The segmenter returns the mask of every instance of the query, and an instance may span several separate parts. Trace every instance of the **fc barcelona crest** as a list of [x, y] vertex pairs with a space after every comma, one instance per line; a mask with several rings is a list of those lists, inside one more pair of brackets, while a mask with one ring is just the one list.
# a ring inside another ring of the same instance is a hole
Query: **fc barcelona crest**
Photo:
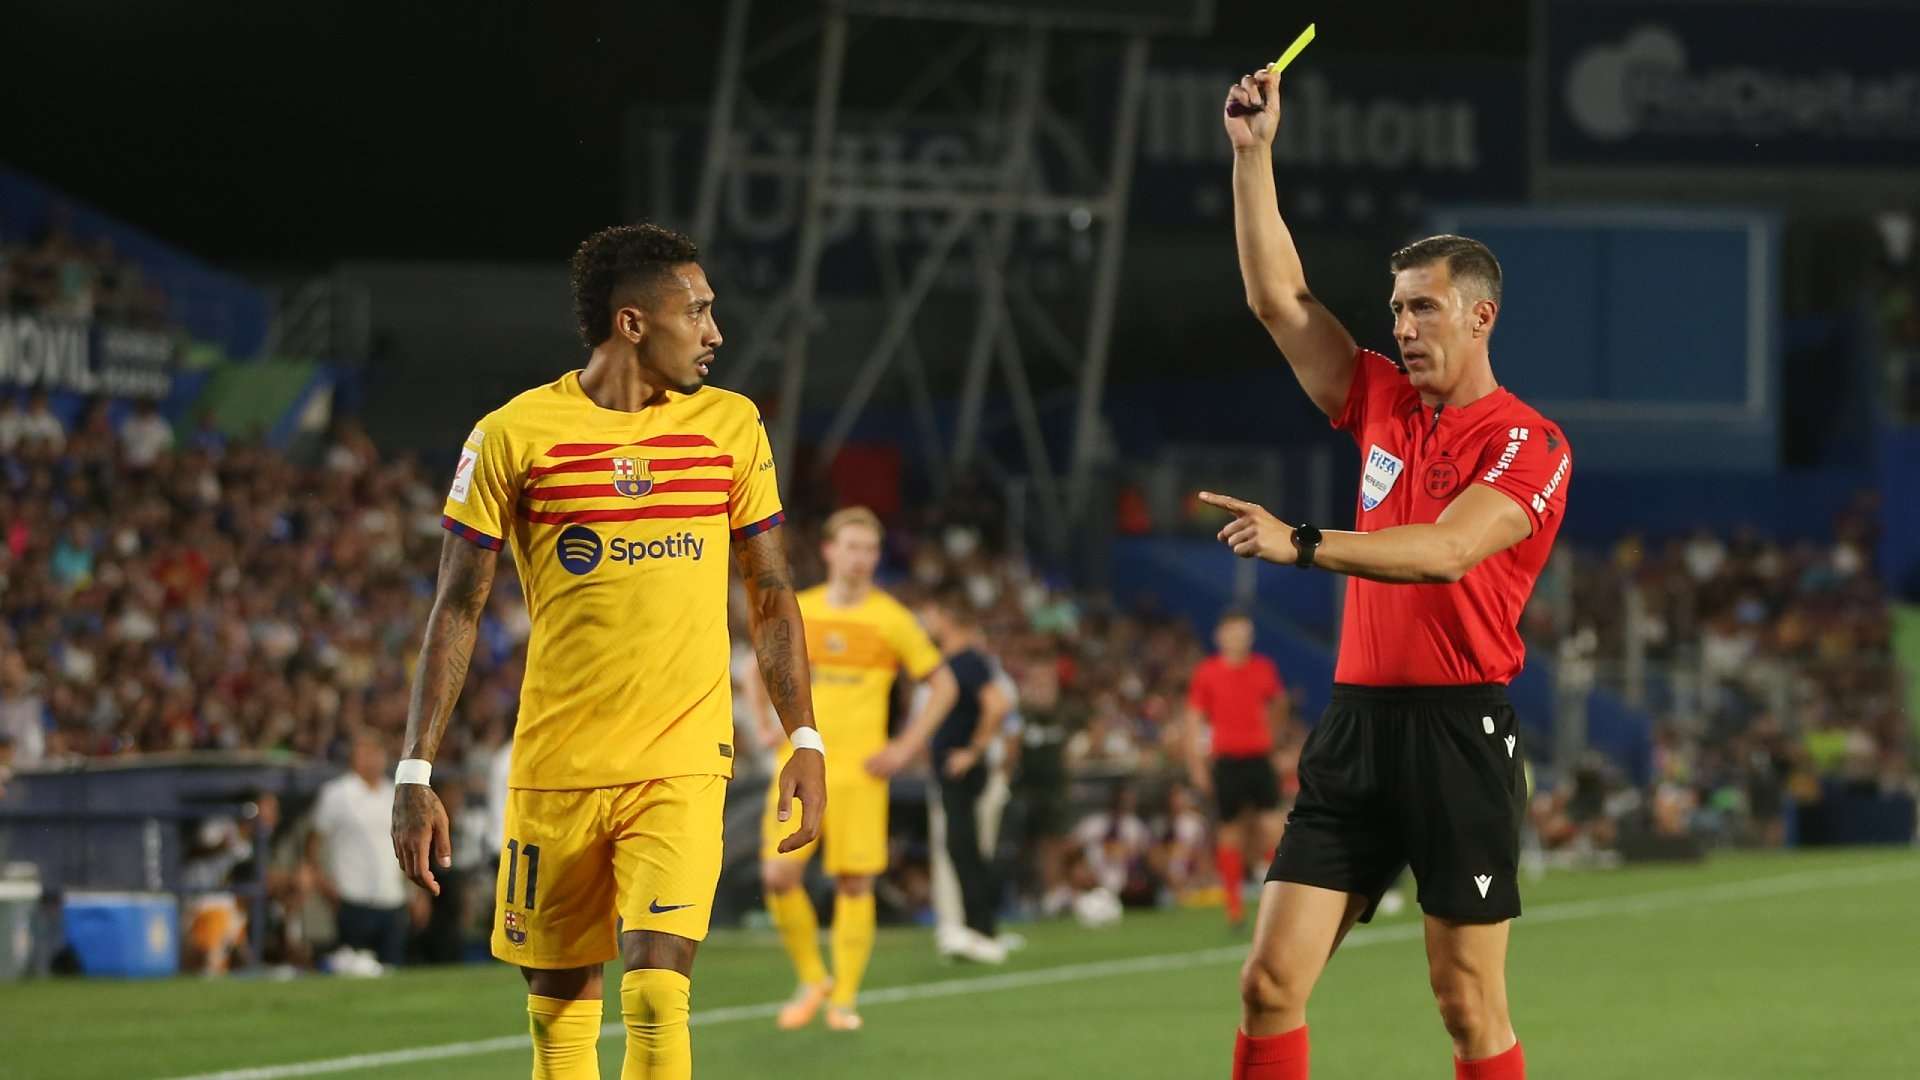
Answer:
[[653, 483], [650, 473], [650, 461], [643, 459], [618, 457], [612, 459], [613, 469], [613, 483], [617, 493], [632, 498], [644, 496], [650, 491]]
[[526, 916], [518, 911], [509, 910], [504, 913], [504, 926], [505, 936], [511, 944], [518, 946], [526, 945], [527, 938]]

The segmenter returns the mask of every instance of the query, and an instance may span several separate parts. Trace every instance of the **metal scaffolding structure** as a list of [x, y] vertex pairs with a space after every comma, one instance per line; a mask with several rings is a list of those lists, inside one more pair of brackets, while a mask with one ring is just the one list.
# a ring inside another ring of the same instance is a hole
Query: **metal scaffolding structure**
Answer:
[[[802, 186], [787, 278], [760, 303], [732, 381], [744, 386], [769, 356], [780, 363], [773, 441], [778, 460], [792, 462], [802, 407], [824, 403], [808, 396], [815, 340], [823, 323], [822, 266], [833, 243], [830, 222], [861, 214], [894, 221], [909, 213], [928, 226], [919, 230], [879, 227], [863, 230], [880, 315], [835, 403], [815, 460], [830, 465], [889, 374], [902, 377], [922, 451], [943, 484], [978, 459], [997, 369], [1008, 416], [1018, 431], [1040, 536], [1058, 546], [1085, 514], [1102, 449], [1101, 410], [1122, 268], [1126, 218], [1150, 40], [1154, 35], [1204, 30], [1211, 22], [1211, 1], [978, 3], [961, 0], [828, 0], [797, 21], [787, 7], [759, 28], [751, 0], [728, 0], [692, 228], [704, 244], [717, 235], [724, 200], [769, 177]], [[1020, 229], [1041, 223], [1091, 246], [1083, 284], [1084, 324], [1069, 330], [1027, 292], [1020, 253]], [[835, 150], [847, 139], [941, 128], [964, 131], [977, 159], [868, 171]], [[1066, 468], [1055, 462], [1026, 364], [1033, 347], [1073, 367], [1076, 392]], [[974, 292], [970, 332], [963, 351], [951, 335], [929, 346], [918, 328], [931, 292], [958, 279]], [[882, 59], [910, 75], [881, 99], [848, 100], [849, 73], [862, 73], [862, 47], [899, 51], [909, 39], [930, 53], [924, 62]], [[797, 116], [772, 104], [798, 96], [799, 55], [813, 46], [812, 87], [804, 145], [793, 139]], [[904, 21], [936, 32], [865, 35], [875, 24]], [[941, 431], [934, 401], [958, 395], [951, 433]], [[956, 367], [957, 385], [936, 383], [936, 372]]]

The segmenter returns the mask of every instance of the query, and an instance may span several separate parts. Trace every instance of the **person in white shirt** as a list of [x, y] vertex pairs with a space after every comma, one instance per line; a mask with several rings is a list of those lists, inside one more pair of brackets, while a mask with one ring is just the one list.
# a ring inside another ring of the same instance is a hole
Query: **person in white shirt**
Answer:
[[23, 447], [43, 446], [57, 453], [64, 449], [66, 437], [65, 426], [52, 411], [47, 393], [43, 390], [37, 390], [32, 395], [26, 413], [17, 421], [17, 444]]
[[387, 773], [387, 756], [381, 740], [368, 731], [354, 736], [349, 771], [322, 786], [314, 811], [313, 831], [320, 844], [324, 889], [336, 900], [340, 945], [373, 952], [384, 965], [397, 965], [404, 957], [407, 927], [407, 884], [394, 853], [390, 833], [394, 787]]
[[1114, 789], [1108, 809], [1085, 817], [1074, 832], [1074, 838], [1082, 847], [1087, 865], [1098, 885], [1114, 895], [1124, 897], [1134, 891], [1134, 885], [1141, 875], [1151, 843], [1151, 831], [1137, 814], [1137, 794], [1130, 785], [1122, 784]]
[[160, 415], [154, 402], [143, 400], [136, 404], [132, 415], [122, 422], [119, 433], [123, 456], [128, 464], [139, 469], [149, 469], [160, 456], [173, 448], [175, 439], [172, 427], [165, 417]]
[[487, 830], [485, 834], [489, 861], [497, 862], [505, 844], [505, 818], [509, 796], [512, 740], [510, 735], [490, 754], [487, 763], [486, 790]]
[[0, 745], [11, 749], [7, 764], [17, 767], [40, 764], [45, 754], [46, 711], [44, 699], [35, 689], [33, 677], [21, 653], [11, 649], [0, 650]]
[[26, 421], [26, 414], [18, 397], [9, 397], [0, 401], [0, 452], [12, 451], [23, 437]]

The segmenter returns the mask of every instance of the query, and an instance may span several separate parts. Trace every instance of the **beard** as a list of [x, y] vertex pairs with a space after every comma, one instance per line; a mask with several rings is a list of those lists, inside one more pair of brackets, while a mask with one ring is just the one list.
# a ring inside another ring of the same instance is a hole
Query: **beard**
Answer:
[[678, 392], [684, 394], [693, 394], [703, 387], [707, 376], [701, 373], [700, 364], [711, 364], [714, 358], [713, 352], [699, 354], [689, 365], [690, 369], [685, 382], [678, 384], [673, 388]]
[[650, 364], [644, 354], [637, 359], [641, 367], [655, 383], [673, 392], [685, 395], [693, 394], [704, 386], [705, 378], [700, 372], [698, 366], [701, 362], [710, 360], [710, 354], [700, 354], [688, 362], [684, 367], [669, 361], [663, 362], [656, 360]]

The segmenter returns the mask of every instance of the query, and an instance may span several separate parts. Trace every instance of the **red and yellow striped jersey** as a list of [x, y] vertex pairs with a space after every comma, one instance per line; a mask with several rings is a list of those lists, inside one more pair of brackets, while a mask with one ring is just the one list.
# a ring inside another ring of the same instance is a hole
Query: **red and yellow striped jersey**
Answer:
[[727, 592], [730, 537], [745, 538], [782, 522], [772, 454], [756, 407], [742, 395], [709, 386], [632, 413], [601, 408], [584, 393], [576, 372], [518, 396], [480, 421], [466, 441], [444, 511], [444, 527], [484, 547], [511, 544], [532, 623], [509, 781], [516, 788], [565, 789], [612, 786], [677, 775], [732, 774], [732, 733]]
[[840, 775], [866, 777], [858, 765], [887, 743], [891, 690], [902, 667], [912, 679], [924, 679], [943, 663], [942, 655], [907, 608], [880, 588], [871, 588], [861, 602], [851, 607], [835, 607], [829, 600], [826, 585], [800, 591], [797, 600], [805, 623], [816, 723], [831, 752], [841, 760], [855, 763]]

